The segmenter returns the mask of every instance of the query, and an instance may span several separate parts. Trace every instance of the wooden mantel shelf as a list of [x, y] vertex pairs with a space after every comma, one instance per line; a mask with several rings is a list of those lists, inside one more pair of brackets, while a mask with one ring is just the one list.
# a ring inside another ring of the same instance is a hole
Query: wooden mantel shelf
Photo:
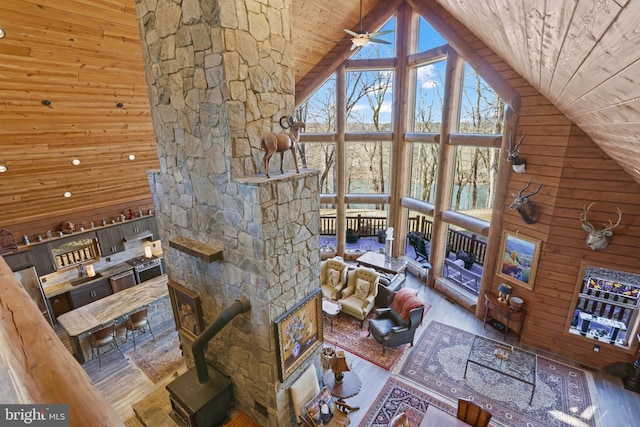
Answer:
[[223, 259], [223, 250], [195, 240], [184, 237], [174, 237], [169, 240], [170, 247], [198, 258], [208, 263]]

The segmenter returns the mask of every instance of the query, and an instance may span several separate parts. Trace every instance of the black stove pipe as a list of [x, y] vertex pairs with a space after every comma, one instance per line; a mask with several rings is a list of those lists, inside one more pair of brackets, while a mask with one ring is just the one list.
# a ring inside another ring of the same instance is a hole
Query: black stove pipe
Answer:
[[251, 309], [250, 301], [244, 296], [236, 300], [233, 304], [223, 311], [223, 313], [200, 334], [192, 344], [192, 351], [199, 381], [201, 384], [206, 383], [209, 379], [209, 375], [207, 365], [205, 358], [204, 350], [209, 341], [225, 326], [236, 316]]

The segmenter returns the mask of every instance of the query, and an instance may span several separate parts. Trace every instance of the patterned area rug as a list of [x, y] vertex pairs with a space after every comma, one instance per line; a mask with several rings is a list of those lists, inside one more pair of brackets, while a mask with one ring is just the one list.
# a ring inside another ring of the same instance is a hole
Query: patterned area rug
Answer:
[[[325, 342], [342, 348], [370, 362], [387, 370], [390, 370], [402, 354], [407, 345], [403, 345], [391, 348], [386, 348], [385, 353], [383, 354], [381, 345], [368, 335], [368, 321], [375, 316], [373, 310], [360, 327], [360, 321], [343, 313], [339, 313], [333, 320], [333, 332], [328, 319], [324, 317], [324, 338]], [[426, 315], [431, 306], [426, 303], [424, 315]], [[420, 329], [416, 333], [416, 337], [420, 333]]]
[[396, 378], [389, 378], [373, 404], [370, 408], [360, 424], [360, 427], [384, 427], [388, 426], [389, 422], [396, 414], [404, 411], [406, 414], [411, 426], [418, 426], [420, 423], [429, 405], [433, 405], [438, 408], [451, 414], [455, 415], [456, 410], [452, 406], [440, 401]]
[[150, 339], [143, 344], [138, 346], [136, 351], [128, 352], [128, 355], [141, 370], [155, 383], [172, 374], [184, 365], [184, 360], [179, 345], [178, 333], [174, 330], [170, 330], [157, 335], [155, 341]]
[[467, 357], [475, 334], [432, 321], [427, 326], [401, 368], [398, 374], [430, 390], [455, 402], [460, 398], [470, 399], [491, 412], [494, 420], [508, 426], [529, 426], [533, 427], [552, 426], [596, 426], [596, 412], [590, 395], [587, 374], [582, 370], [572, 367], [538, 356], [537, 382], [532, 404], [528, 405], [532, 387], [519, 381], [470, 363], [467, 373], [467, 378], [463, 378]]

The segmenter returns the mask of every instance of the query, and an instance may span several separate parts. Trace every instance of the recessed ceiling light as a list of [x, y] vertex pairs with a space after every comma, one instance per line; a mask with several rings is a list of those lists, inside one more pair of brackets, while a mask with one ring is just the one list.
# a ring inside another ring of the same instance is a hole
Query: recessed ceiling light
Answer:
[[71, 197], [72, 193], [68, 191], [64, 193], [64, 197]]
[[128, 159], [132, 161], [135, 160], [136, 156], [134, 154], [130, 154], [128, 157]]
[[0, 39], [4, 38], [6, 35], [5, 31], [1, 28], [0, 29]]
[[72, 162], [73, 165], [76, 166], [80, 165], [80, 163], [81, 163], [79, 159], [73, 159]]
[[6, 172], [8, 170], [6, 166], [2, 165], [0, 165], [0, 173]]

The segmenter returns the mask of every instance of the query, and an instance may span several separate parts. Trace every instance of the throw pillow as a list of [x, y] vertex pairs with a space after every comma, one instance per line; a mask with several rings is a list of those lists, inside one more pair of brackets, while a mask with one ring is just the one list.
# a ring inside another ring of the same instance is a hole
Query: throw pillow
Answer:
[[331, 269], [328, 269], [328, 273], [329, 283], [334, 287], [339, 284], [340, 278], [340, 272], [334, 269], [329, 268]]
[[360, 278], [356, 279], [356, 287], [354, 295], [358, 298], [361, 299], [366, 299], [369, 294], [370, 288], [370, 282], [369, 282]]
[[310, 401], [305, 405], [305, 409], [308, 419], [316, 426], [326, 426], [330, 421], [336, 409], [336, 405], [329, 391], [325, 386], [311, 401]]

